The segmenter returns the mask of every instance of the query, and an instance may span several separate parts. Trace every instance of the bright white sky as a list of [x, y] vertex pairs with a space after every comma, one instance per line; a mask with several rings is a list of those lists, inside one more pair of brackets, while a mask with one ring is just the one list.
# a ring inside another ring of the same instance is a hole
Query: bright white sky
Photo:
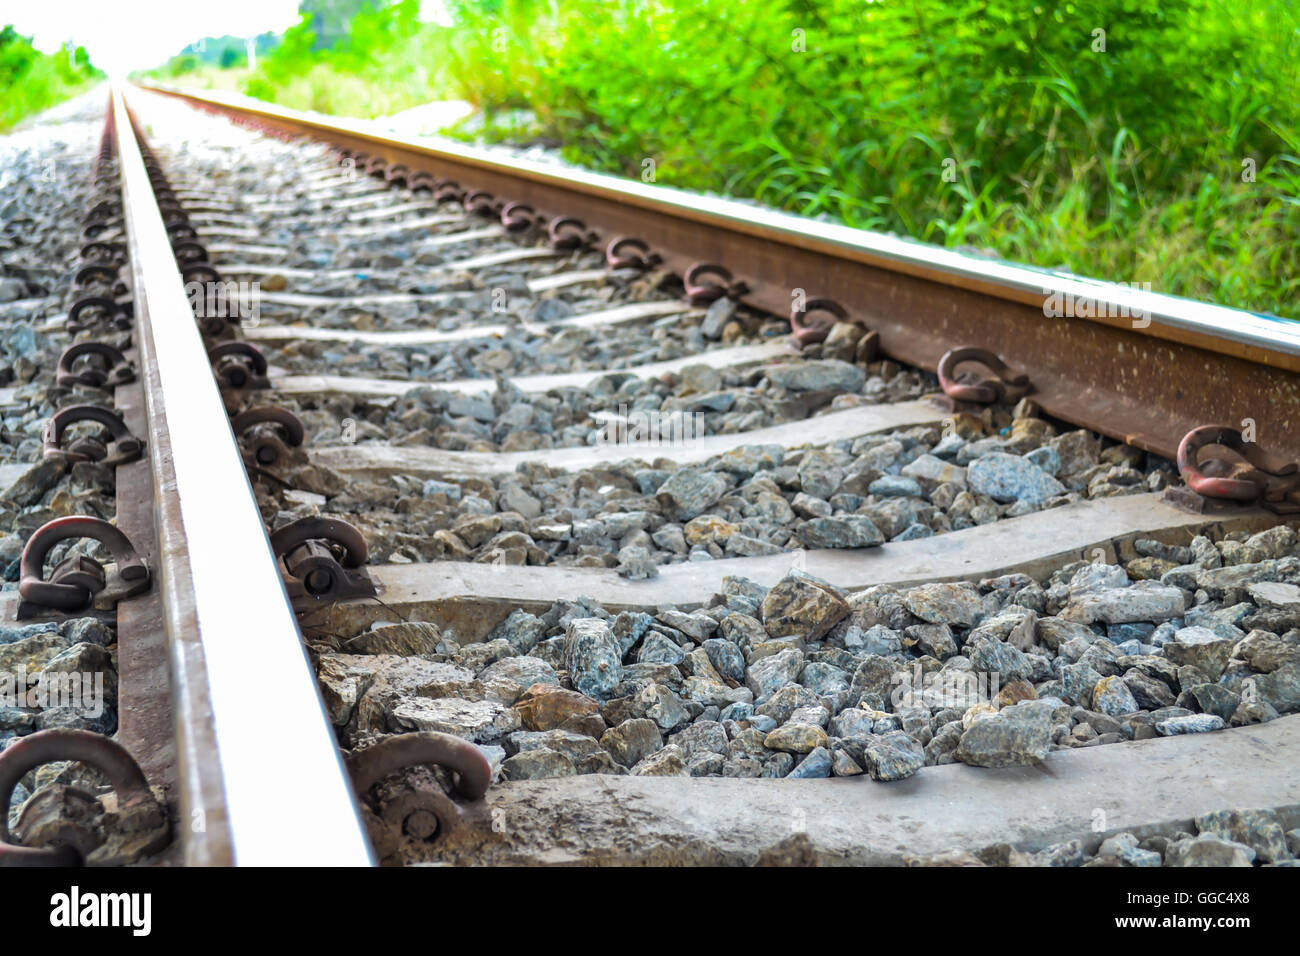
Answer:
[[[45, 52], [53, 52], [69, 41], [86, 48], [93, 62], [111, 74], [124, 74], [130, 70], [158, 65], [200, 37], [224, 35], [251, 36], [268, 31], [281, 32], [298, 20], [298, 0], [217, 0], [213, 4], [187, 0], [0, 0], [0, 27], [11, 23], [19, 33], [33, 37], [35, 46]], [[424, 2], [423, 17], [433, 18], [441, 4]]]

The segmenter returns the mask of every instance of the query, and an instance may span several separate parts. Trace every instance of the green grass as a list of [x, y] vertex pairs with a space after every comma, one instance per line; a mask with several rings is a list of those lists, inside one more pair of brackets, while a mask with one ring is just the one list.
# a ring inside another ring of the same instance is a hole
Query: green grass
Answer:
[[313, 53], [310, 29], [297, 26], [245, 82], [246, 93], [297, 107], [361, 117], [393, 112], [433, 98], [461, 97], [479, 106], [488, 122], [461, 135], [560, 141], [566, 158], [593, 168], [640, 178], [649, 158], [659, 183], [753, 198], [782, 209], [958, 247], [976, 247], [1011, 259], [1260, 311], [1300, 318], [1300, 10], [1287, 0], [1097, 0], [1052, 4], [1022, 0], [609, 0], [600, 4], [531, 0], [460, 0], [450, 29], [418, 23], [411, 3], [359, 13], [343, 46]]
[[33, 48], [29, 39], [16, 33], [12, 26], [6, 26], [0, 33], [0, 131], [8, 130], [28, 116], [42, 111], [84, 92], [103, 77], [103, 73], [91, 65], [83, 48], [78, 47], [73, 51], [71, 63], [66, 50], [53, 55], [44, 54]]

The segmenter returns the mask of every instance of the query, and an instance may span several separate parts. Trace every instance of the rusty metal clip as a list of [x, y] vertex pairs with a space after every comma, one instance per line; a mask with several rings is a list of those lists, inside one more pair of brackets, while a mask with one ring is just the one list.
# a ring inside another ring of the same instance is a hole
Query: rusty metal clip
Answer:
[[120, 215], [122, 211], [120, 203], [109, 199], [105, 199], [98, 202], [88, 210], [83, 218], [83, 222], [108, 220]]
[[97, 239], [102, 235], [120, 232], [122, 224], [121, 220], [95, 220], [87, 223], [82, 229], [81, 238], [86, 239]]
[[[111, 467], [140, 459], [144, 450], [144, 441], [131, 434], [123, 421], [120, 411], [91, 403], [63, 407], [48, 420], [43, 430], [43, 457], [48, 458], [62, 458], [69, 461], [96, 461]], [[105, 426], [111, 435], [110, 442], [115, 445], [115, 453], [109, 457], [106, 443], [98, 436], [75, 439], [66, 449], [60, 446], [67, 427], [82, 421], [93, 421]]]
[[206, 262], [208, 258], [208, 252], [202, 244], [192, 239], [180, 238], [174, 241], [172, 245], [173, 254], [178, 264], [184, 266]]
[[[812, 298], [802, 302], [797, 301], [793, 304], [790, 319], [792, 336], [800, 347], [824, 341], [834, 324], [841, 321], [850, 321], [847, 310], [834, 300], [826, 298]], [[809, 322], [806, 318], [810, 313], [824, 312], [832, 317], [829, 321]]]
[[[749, 290], [749, 286], [744, 281], [734, 280], [729, 270], [719, 264], [704, 262], [695, 262], [686, 271], [683, 278], [687, 301], [692, 305], [703, 306], [724, 297], [739, 301]], [[710, 275], [722, 280], [722, 282], [702, 282], [701, 278]]]
[[187, 221], [178, 221], [170, 224], [165, 228], [173, 244], [179, 240], [197, 240], [199, 237], [197, 230]]
[[580, 249], [592, 247], [599, 239], [598, 233], [588, 229], [583, 221], [573, 217], [556, 216], [547, 224], [547, 232], [551, 246], [557, 249]]
[[500, 217], [503, 227], [508, 231], [516, 232], [525, 230], [532, 226], [537, 218], [534, 208], [526, 203], [518, 202], [511, 202], [504, 205], [501, 210]]
[[[134, 381], [135, 370], [118, 349], [109, 344], [95, 341], [86, 341], [70, 345], [60, 356], [57, 367], [56, 382], [60, 387], [72, 387], [78, 385], [100, 388], [111, 388]], [[104, 371], [87, 361], [79, 370], [74, 371], [74, 366], [78, 361], [96, 355], [102, 357], [107, 367]]]
[[412, 177], [410, 167], [405, 164], [397, 163], [387, 169], [385, 177], [389, 185], [400, 188], [405, 188]]
[[[1013, 402], [1023, 397], [1033, 389], [1025, 374], [1013, 375], [1010, 367], [991, 351], [975, 347], [962, 347], [946, 352], [939, 361], [937, 372], [941, 387], [944, 393], [954, 400], [986, 404], [1002, 400]], [[997, 377], [982, 377], [972, 371], [956, 373], [957, 366], [964, 362], [975, 362], [988, 368]]]
[[[385, 737], [372, 746], [347, 754], [346, 762], [358, 800], [369, 805], [370, 789], [385, 778], [411, 767], [433, 765], [452, 772], [454, 789], [467, 800], [478, 801], [486, 794], [491, 781], [490, 765], [480, 749], [471, 743], [446, 733], [423, 731]], [[379, 821], [390, 830], [389, 839], [375, 841], [381, 857], [391, 855], [400, 833], [423, 842], [449, 834], [460, 826], [461, 818], [457, 805], [444, 793], [423, 788], [408, 790], [378, 806], [376, 812]]]
[[409, 179], [409, 187], [412, 192], [431, 192], [436, 184], [436, 178], [431, 174], [425, 171], [417, 171]]
[[[88, 608], [98, 594], [100, 602], [114, 602], [146, 591], [150, 585], [150, 571], [125, 534], [104, 520], [86, 516], [67, 516], [52, 520], [41, 527], [28, 540], [21, 555], [19, 592], [23, 599], [15, 615], [22, 620], [42, 611], [79, 611]], [[65, 539], [92, 538], [101, 542], [112, 552], [116, 565], [111, 573], [95, 560], [85, 556], [74, 556], [60, 563], [47, 581], [42, 577], [45, 558], [53, 546]]]
[[207, 262], [193, 262], [184, 265], [182, 272], [182, 277], [185, 283], [197, 282], [202, 283], [215, 283], [221, 281], [221, 276], [217, 269]]
[[94, 221], [88, 224], [82, 229], [80, 234], [82, 239], [87, 241], [97, 239], [101, 236], [116, 230], [120, 225], [120, 221]]
[[310, 607], [317, 603], [377, 596], [374, 584], [361, 569], [369, 556], [365, 540], [357, 529], [341, 519], [323, 516], [315, 516], [298, 519], [272, 532], [270, 536], [272, 551], [281, 562], [287, 591], [296, 609]]
[[444, 203], [461, 202], [465, 196], [465, 190], [456, 181], [446, 180], [439, 183], [434, 190], [434, 197], [435, 203], [440, 205]]
[[464, 211], [490, 218], [499, 216], [501, 209], [501, 205], [492, 194], [484, 190], [475, 190], [466, 194], [463, 200]]
[[118, 266], [124, 265], [126, 261], [125, 247], [118, 243], [97, 241], [91, 241], [82, 245], [79, 252], [82, 259], [91, 260], [101, 260], [106, 259]]
[[[10, 805], [14, 789], [26, 774], [37, 767], [53, 762], [76, 761], [91, 765], [106, 777], [117, 797], [116, 815], [133, 831], [140, 832], [155, 829], [157, 834], [138, 848], [145, 854], [163, 849], [168, 839], [166, 814], [153, 795], [143, 771], [125, 748], [108, 737], [81, 729], [58, 728], [39, 731], [23, 737], [0, 753], [0, 867], [37, 866], [79, 866], [94, 846], [59, 845], [46, 847], [23, 846], [13, 841], [8, 825]], [[20, 817], [17, 826], [22, 829], [24, 820]], [[94, 798], [77, 790], [90, 800]]]
[[305, 429], [300, 419], [290, 410], [281, 406], [257, 406], [241, 412], [231, 419], [231, 427], [248, 464], [260, 467], [271, 467], [291, 458], [290, 448], [301, 446], [305, 435]]
[[80, 288], [96, 285], [107, 285], [113, 288], [115, 295], [120, 295], [126, 292], [126, 285], [123, 280], [117, 265], [101, 261], [94, 261], [80, 268], [74, 276], [74, 286]]
[[266, 374], [268, 365], [264, 354], [250, 343], [241, 341], [222, 343], [210, 349], [208, 354], [220, 387], [224, 390], [264, 389], [270, 387]]
[[[1226, 426], [1207, 425], [1194, 429], [1183, 438], [1177, 451], [1177, 467], [1188, 488], [1205, 497], [1258, 504], [1279, 514], [1300, 513], [1300, 464], [1289, 462], [1267, 452], [1256, 443], [1246, 441], [1239, 430]], [[1229, 450], [1242, 460], [1234, 461], [1221, 455], [1212, 454], [1202, 459], [1201, 451], [1212, 446]]]
[[[647, 270], [661, 263], [662, 257], [651, 251], [647, 243], [639, 238], [624, 236], [612, 238], [605, 251], [605, 256], [608, 267], [612, 270], [625, 269]], [[629, 255], [628, 250], [633, 250]]]
[[[75, 333], [86, 330], [99, 322], [110, 322], [120, 329], [130, 328], [124, 302], [105, 296], [93, 295], [80, 298], [73, 303], [69, 310], [66, 325], [67, 331]], [[87, 312], [91, 313], [88, 319], [83, 320], [82, 315]]]

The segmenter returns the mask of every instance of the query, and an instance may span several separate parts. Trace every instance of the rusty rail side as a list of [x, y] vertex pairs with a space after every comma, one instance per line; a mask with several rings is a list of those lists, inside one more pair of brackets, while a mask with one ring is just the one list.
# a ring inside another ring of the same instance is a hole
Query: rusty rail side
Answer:
[[[146, 89], [270, 130], [308, 137], [491, 193], [501, 201], [524, 201], [546, 217], [574, 215], [607, 239], [619, 234], [642, 237], [679, 274], [696, 261], [719, 262], [750, 287], [744, 301], [780, 316], [788, 316], [794, 291], [837, 300], [880, 333], [883, 352], [906, 363], [933, 370], [946, 350], [967, 344], [988, 348], [1031, 376], [1035, 399], [1048, 413], [1172, 459], [1183, 436], [1197, 425], [1253, 420], [1260, 444], [1289, 459], [1300, 458], [1300, 323], [1065, 274], [986, 259], [886, 235], [803, 219], [725, 200], [524, 161], [507, 162], [483, 149], [399, 138], [370, 123], [297, 112], [239, 96], [150, 85]], [[1067, 318], [1045, 316], [1054, 296], [1060, 304], [1085, 300], [1094, 314]]]
[[176, 725], [177, 775], [185, 862], [192, 865], [369, 865], [374, 859], [271, 550], [172, 252], [132, 128], [121, 89], [115, 88], [112, 98], [135, 294], [136, 338], [148, 422], [158, 546], [156, 584], [162, 590]]

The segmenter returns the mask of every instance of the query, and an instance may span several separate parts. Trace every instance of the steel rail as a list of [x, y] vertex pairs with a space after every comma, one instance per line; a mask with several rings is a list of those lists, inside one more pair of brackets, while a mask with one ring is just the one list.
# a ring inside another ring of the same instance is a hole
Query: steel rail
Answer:
[[[1300, 454], [1300, 323], [1098, 280], [986, 258], [883, 234], [809, 220], [733, 201], [518, 159], [503, 160], [499, 153], [439, 140], [400, 138], [374, 123], [297, 112], [238, 95], [151, 85], [145, 88], [203, 109], [284, 133], [306, 136], [490, 192], [501, 200], [523, 201], [546, 216], [576, 216], [607, 239], [619, 234], [642, 237], [679, 274], [695, 261], [719, 262], [750, 287], [744, 301], [778, 315], [788, 315], [795, 290], [836, 300], [881, 335], [882, 351], [904, 362], [933, 370], [949, 348], [972, 345], [992, 350], [1032, 378], [1035, 400], [1048, 413], [1172, 459], [1184, 434], [1201, 424], [1253, 420], [1262, 445], [1291, 459]], [[1054, 306], [1086, 306], [1087, 315], [1049, 317]]]
[[196, 865], [371, 865], [372, 852], [251, 490], [172, 251], [133, 130], [122, 89], [111, 92], [135, 294], [136, 338], [149, 425], [149, 447], [153, 470], [155, 523], [159, 533], [157, 585], [162, 589], [176, 723], [178, 773], [185, 863]]

